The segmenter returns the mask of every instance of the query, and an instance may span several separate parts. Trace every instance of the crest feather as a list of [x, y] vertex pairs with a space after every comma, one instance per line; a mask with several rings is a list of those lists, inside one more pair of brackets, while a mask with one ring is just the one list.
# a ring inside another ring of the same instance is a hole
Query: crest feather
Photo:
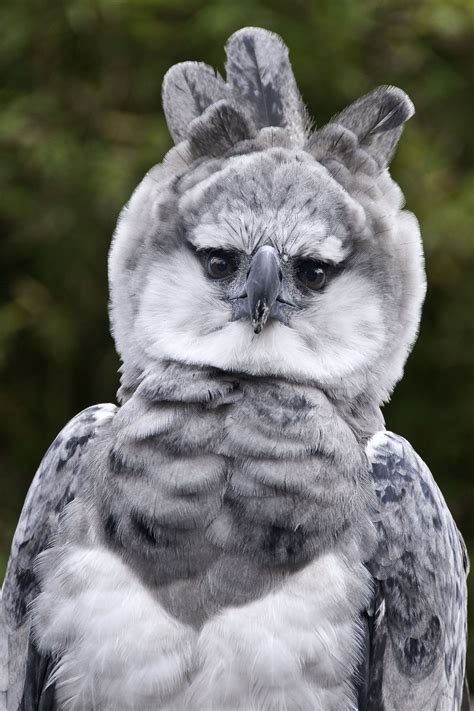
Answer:
[[258, 128], [270, 126], [288, 128], [298, 137], [305, 138], [307, 120], [305, 108], [296, 84], [288, 57], [288, 49], [277, 34], [258, 28], [244, 28], [233, 34], [229, 39], [226, 46], [227, 59], [226, 68], [228, 85], [235, 99], [243, 102]]
[[252, 137], [255, 132], [242, 112], [229, 101], [222, 100], [207, 108], [200, 118], [194, 120], [188, 130], [189, 146], [192, 157], [197, 158], [205, 156], [219, 157], [224, 154], [236, 144]]
[[199, 116], [212, 104], [228, 96], [229, 91], [222, 77], [211, 67], [203, 63], [188, 61], [175, 65], [169, 69], [164, 78], [162, 91], [163, 107], [168, 127], [176, 144], [187, 137], [190, 123]]
[[357, 138], [360, 146], [364, 148], [375, 161], [381, 169], [386, 168], [389, 164], [401, 135], [404, 123], [415, 113], [413, 104], [405, 92], [394, 86], [381, 86], [360, 98], [332, 119], [330, 123], [342, 126], [353, 132]]

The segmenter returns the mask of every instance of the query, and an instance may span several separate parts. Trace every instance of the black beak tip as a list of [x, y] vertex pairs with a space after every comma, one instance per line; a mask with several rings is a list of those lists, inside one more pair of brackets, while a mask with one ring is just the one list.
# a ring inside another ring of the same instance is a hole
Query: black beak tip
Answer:
[[269, 317], [270, 309], [265, 299], [259, 299], [256, 304], [252, 318], [252, 324], [255, 334], [259, 334], [262, 330], [266, 323]]

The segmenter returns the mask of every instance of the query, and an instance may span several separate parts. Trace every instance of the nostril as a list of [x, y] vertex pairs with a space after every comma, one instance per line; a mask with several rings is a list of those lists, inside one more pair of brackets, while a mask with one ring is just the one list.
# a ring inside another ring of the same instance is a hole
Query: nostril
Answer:
[[282, 272], [280, 268], [278, 273], [279, 281], [282, 282]]

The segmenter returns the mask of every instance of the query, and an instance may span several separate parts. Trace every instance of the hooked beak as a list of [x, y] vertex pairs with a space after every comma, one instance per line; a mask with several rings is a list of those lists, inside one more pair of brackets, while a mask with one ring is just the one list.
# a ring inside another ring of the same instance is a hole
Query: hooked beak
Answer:
[[280, 293], [281, 288], [282, 276], [278, 254], [272, 246], [265, 245], [256, 252], [251, 262], [247, 277], [246, 289], [248, 300], [248, 306], [253, 328], [256, 334], [260, 333], [267, 321], [273, 306]]

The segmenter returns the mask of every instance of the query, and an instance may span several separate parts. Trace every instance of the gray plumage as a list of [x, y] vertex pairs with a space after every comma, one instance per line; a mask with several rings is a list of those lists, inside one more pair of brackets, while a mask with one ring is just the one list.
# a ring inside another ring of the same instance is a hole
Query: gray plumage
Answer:
[[92, 407], [72, 420], [49, 449], [32, 484], [15, 537], [3, 591], [3, 643], [0, 698], [9, 709], [246, 709], [460, 711], [463, 697], [467, 564], [462, 540], [431, 474], [405, 440], [384, 431], [380, 407], [399, 379], [416, 336], [425, 288], [422, 254], [417, 221], [402, 209], [402, 195], [386, 170], [413, 104], [401, 90], [384, 86], [368, 94], [312, 134], [282, 40], [263, 30], [248, 27], [232, 36], [227, 45], [226, 81], [204, 64], [184, 63], [170, 69], [163, 84], [163, 104], [170, 131], [178, 145], [146, 176], [120, 217], [109, 258], [112, 332], [123, 363], [119, 404]]
[[[407, 708], [449, 708], [443, 698], [447, 688], [452, 688], [454, 697], [460, 703], [463, 696], [463, 640], [466, 634], [464, 578], [468, 571], [468, 561], [464, 544], [448, 511], [444, 500], [427, 467], [403, 438], [389, 434], [375, 437], [370, 446], [373, 477], [380, 510], [374, 519], [378, 535], [378, 548], [368, 566], [377, 584], [376, 592], [377, 610], [376, 632], [371, 640], [372, 660], [369, 683], [369, 709], [383, 695], [387, 708], [395, 707], [403, 697]], [[468, 707], [467, 689], [462, 709]]]
[[255, 126], [259, 129], [270, 126], [288, 128], [298, 140], [304, 139], [307, 126], [306, 112], [288, 59], [288, 50], [278, 36], [258, 28], [245, 28], [231, 36], [226, 47], [227, 56], [226, 71], [228, 84], [233, 97], [251, 113]]
[[2, 592], [2, 605], [0, 619], [0, 629], [2, 633], [3, 653], [0, 659], [3, 683], [0, 687], [0, 709], [17, 709], [23, 699], [21, 707], [24, 711], [41, 708], [41, 696], [45, 696], [44, 711], [51, 708], [51, 692], [44, 688], [48, 680], [47, 676], [38, 684], [37, 668], [27, 669], [28, 656], [36, 668], [41, 664], [32, 650], [28, 653], [30, 626], [28, 618], [29, 609], [39, 590], [34, 565], [37, 555], [46, 548], [57, 531], [59, 520], [65, 506], [81, 493], [85, 483], [83, 472], [83, 456], [102, 427], [113, 415], [116, 408], [112, 405], [96, 405], [85, 410], [67, 424], [48, 449], [34, 478], [26, 499], [13, 542]]
[[183, 140], [187, 135], [190, 123], [197, 118], [210, 106], [218, 101], [227, 97], [229, 92], [222, 77], [210, 67], [204, 63], [190, 62], [184, 62], [172, 67], [167, 73], [163, 82], [163, 105], [168, 121], [168, 126], [172, 136], [175, 141]]

